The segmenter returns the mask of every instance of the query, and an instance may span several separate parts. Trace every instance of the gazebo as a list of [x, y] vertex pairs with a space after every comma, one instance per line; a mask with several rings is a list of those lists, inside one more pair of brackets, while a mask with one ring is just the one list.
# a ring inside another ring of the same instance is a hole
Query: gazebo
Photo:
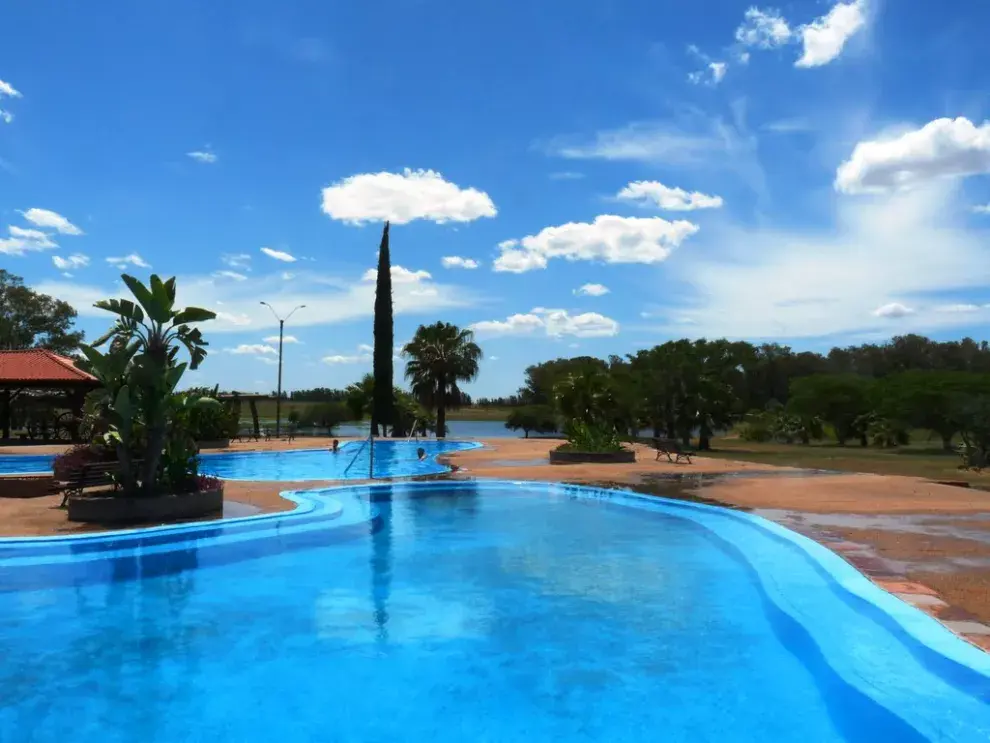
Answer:
[[75, 367], [72, 359], [44, 349], [0, 351], [0, 439], [10, 439], [12, 402], [24, 392], [30, 390], [55, 393], [51, 395], [32, 396], [32, 401], [53, 404], [69, 410], [74, 421], [80, 419], [86, 393], [100, 386], [98, 380], [91, 375]]

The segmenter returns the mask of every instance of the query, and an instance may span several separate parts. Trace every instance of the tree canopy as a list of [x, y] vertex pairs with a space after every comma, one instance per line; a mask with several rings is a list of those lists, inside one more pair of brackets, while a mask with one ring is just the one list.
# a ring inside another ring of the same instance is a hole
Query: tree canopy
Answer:
[[75, 352], [84, 336], [83, 332], [72, 330], [77, 313], [68, 303], [25, 287], [22, 278], [0, 268], [0, 350], [13, 350], [33, 348], [44, 348], [65, 355]]

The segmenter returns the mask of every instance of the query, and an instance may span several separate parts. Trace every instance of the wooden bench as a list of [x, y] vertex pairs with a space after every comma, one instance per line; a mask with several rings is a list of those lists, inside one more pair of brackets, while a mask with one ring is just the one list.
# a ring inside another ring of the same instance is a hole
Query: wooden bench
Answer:
[[[64, 507], [71, 495], [81, 495], [86, 488], [112, 486], [115, 492], [119, 487], [117, 479], [119, 471], [119, 461], [92, 463], [85, 464], [78, 468], [70, 471], [67, 480], [56, 490], [61, 492], [64, 497], [59, 507]], [[142, 463], [138, 460], [132, 463], [132, 467], [139, 467]]]
[[673, 439], [653, 439], [653, 446], [656, 450], [656, 460], [660, 460], [662, 456], [666, 456], [669, 462], [674, 463], [679, 463], [682, 459], [686, 460], [688, 464], [692, 464], [691, 459], [692, 454], [677, 441]]
[[256, 433], [253, 428], [246, 428], [244, 429], [240, 429], [234, 437], [234, 441], [244, 441], [246, 442], [251, 440], [260, 441], [260, 434]]

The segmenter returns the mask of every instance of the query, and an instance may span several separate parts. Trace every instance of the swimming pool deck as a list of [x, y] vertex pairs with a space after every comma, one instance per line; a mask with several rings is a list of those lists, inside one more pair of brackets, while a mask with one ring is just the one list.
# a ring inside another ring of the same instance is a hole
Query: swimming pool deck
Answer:
[[[846, 473], [824, 474], [744, 462], [696, 457], [692, 465], [655, 461], [655, 453], [647, 447], [638, 447], [635, 465], [548, 465], [548, 452], [561, 441], [548, 439], [490, 439], [485, 448], [442, 455], [440, 459], [460, 469], [442, 477], [556, 481], [623, 486], [668, 497], [699, 498], [727, 506], [748, 509], [819, 541], [845, 558], [883, 588], [937, 618], [972, 643], [990, 651], [990, 492], [944, 485], [917, 478]], [[64, 535], [94, 530], [88, 526], [67, 523], [57, 495], [27, 499], [0, 498], [0, 536]], [[294, 505], [280, 496], [281, 491], [324, 487], [340, 481], [312, 482], [227, 482], [224, 493], [232, 515], [244, 515], [241, 505], [262, 512], [290, 511]], [[239, 451], [329, 447], [331, 440], [306, 438], [290, 443], [282, 441], [236, 443], [230, 450]], [[56, 454], [62, 446], [0, 448], [0, 454]]]

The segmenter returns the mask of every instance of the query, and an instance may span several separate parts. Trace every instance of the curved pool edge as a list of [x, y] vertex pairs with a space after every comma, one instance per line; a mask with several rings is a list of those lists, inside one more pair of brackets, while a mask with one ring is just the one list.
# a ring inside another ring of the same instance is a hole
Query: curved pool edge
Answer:
[[[296, 505], [292, 510], [256, 514], [240, 517], [82, 534], [35, 537], [0, 537], [0, 547], [18, 548], [48, 544], [64, 545], [68, 542], [128, 541], [136, 537], [173, 534], [182, 535], [245, 522], [291, 522], [304, 517], [324, 500], [337, 501], [330, 494], [344, 491], [367, 492], [390, 489], [467, 489], [483, 484], [540, 490], [545, 494], [574, 496], [595, 500], [606, 500], [635, 508], [646, 506], [651, 510], [689, 511], [714, 514], [744, 523], [788, 543], [814, 563], [833, 589], [867, 603], [892, 621], [904, 634], [924, 648], [981, 676], [990, 679], [990, 654], [955, 633], [935, 618], [886, 591], [838, 554], [812, 539], [758, 515], [725, 507], [640, 493], [632, 490], [555, 482], [480, 478], [460, 480], [420, 481], [399, 478], [394, 480], [332, 485], [318, 488], [283, 490], [278, 495]], [[736, 545], [744, 554], [746, 548]]]

